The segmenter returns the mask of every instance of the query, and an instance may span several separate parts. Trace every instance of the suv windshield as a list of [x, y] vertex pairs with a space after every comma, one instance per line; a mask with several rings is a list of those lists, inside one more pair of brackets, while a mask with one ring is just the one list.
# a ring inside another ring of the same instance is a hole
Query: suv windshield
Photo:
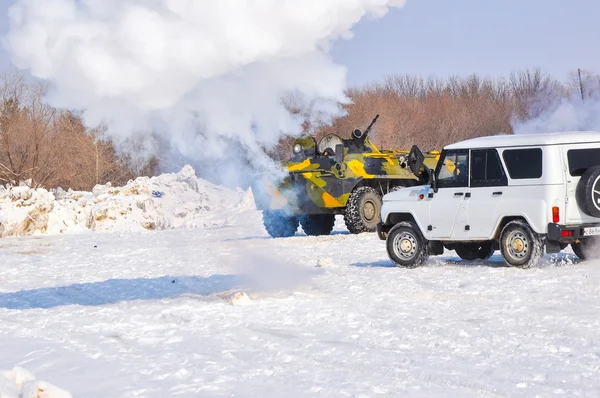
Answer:
[[437, 174], [438, 187], [464, 187], [468, 186], [469, 171], [468, 156], [468, 151], [449, 151], [444, 154], [442, 160], [438, 165]]

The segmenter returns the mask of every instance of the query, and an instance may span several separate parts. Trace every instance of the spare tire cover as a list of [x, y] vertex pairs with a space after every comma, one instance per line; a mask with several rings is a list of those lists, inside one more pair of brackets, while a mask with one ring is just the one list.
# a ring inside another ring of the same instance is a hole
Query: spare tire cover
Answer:
[[600, 166], [595, 166], [588, 169], [582, 176], [576, 188], [576, 198], [578, 205], [583, 212], [589, 216], [600, 218]]

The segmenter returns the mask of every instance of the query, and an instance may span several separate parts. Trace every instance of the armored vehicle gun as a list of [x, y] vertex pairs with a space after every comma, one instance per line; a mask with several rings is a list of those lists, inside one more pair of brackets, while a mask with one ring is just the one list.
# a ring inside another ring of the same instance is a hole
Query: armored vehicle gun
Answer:
[[283, 180], [265, 174], [254, 181], [252, 188], [257, 208], [263, 211], [264, 227], [273, 238], [294, 236], [300, 224], [307, 235], [327, 235], [333, 230], [336, 215], [343, 215], [346, 226], [351, 233], [375, 232], [381, 216], [382, 196], [394, 190], [423, 183], [429, 179], [428, 170], [435, 169], [439, 156], [438, 150], [424, 154], [414, 145], [411, 150], [379, 150], [369, 139], [369, 133], [378, 119], [378, 114], [365, 130], [356, 129], [348, 140], [333, 134], [325, 135], [319, 142], [312, 136], [299, 137], [294, 143], [291, 158], [283, 164], [288, 173]]

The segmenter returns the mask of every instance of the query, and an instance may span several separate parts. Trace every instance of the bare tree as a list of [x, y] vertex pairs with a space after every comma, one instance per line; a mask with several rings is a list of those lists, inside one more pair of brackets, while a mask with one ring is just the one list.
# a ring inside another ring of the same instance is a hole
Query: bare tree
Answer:
[[[590, 99], [597, 99], [600, 95], [600, 74], [587, 70], [583, 70], [570, 72], [567, 87], [570, 96], [576, 98], [583, 96], [583, 100]], [[581, 76], [581, 82], [580, 79], [580, 74]]]
[[96, 184], [112, 181], [117, 184], [121, 184], [144, 173], [153, 174], [157, 169], [156, 159], [149, 156], [142, 161], [130, 154], [140, 151], [140, 146], [133, 143], [130, 147], [130, 152], [125, 151], [117, 153], [115, 146], [105, 135], [102, 126], [90, 129], [85, 127], [79, 114], [73, 111], [54, 108], [45, 101], [47, 90], [46, 84], [36, 82], [27, 82], [22, 74], [12, 71], [0, 74], [0, 184], [16, 184], [27, 181], [36, 186], [54, 187], [58, 186], [77, 189], [89, 189]]

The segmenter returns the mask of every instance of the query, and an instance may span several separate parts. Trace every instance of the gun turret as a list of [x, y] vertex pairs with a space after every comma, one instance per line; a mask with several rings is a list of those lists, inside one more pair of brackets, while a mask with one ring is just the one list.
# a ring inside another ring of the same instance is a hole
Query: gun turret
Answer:
[[380, 115], [379, 114], [375, 116], [375, 117], [371, 122], [364, 132], [358, 129], [354, 131], [352, 135], [354, 139], [360, 140], [364, 142], [371, 130], [374, 125], [377, 121]]

